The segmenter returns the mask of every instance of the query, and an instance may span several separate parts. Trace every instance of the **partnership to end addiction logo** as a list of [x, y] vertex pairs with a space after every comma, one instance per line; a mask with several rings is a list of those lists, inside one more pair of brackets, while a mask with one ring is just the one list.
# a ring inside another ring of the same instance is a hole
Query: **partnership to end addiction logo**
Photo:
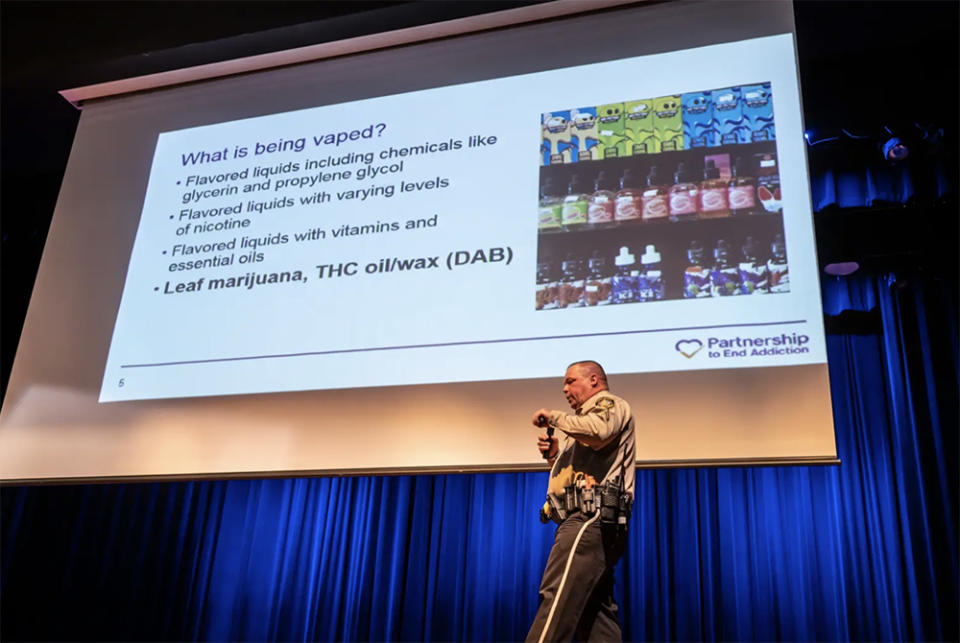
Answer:
[[810, 336], [796, 332], [767, 336], [743, 337], [736, 336], [724, 338], [708, 337], [705, 342], [698, 339], [683, 339], [676, 342], [675, 350], [689, 360], [705, 348], [707, 359], [774, 357], [779, 356], [810, 353]]
[[703, 343], [697, 339], [693, 339], [689, 340], [681, 340], [676, 343], [675, 349], [688, 359], [691, 358], [699, 352], [703, 347]]

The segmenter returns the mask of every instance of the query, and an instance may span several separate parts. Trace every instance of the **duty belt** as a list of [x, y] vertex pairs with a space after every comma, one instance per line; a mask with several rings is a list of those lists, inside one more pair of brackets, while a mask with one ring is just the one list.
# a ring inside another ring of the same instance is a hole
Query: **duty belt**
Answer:
[[574, 513], [581, 512], [591, 517], [599, 509], [601, 522], [625, 525], [631, 514], [632, 508], [632, 499], [630, 494], [624, 492], [619, 477], [610, 482], [600, 485], [588, 486], [584, 478], [564, 487], [563, 497], [555, 504], [549, 496], [540, 511], [540, 519], [544, 524], [552, 519], [551, 508], [561, 522]]

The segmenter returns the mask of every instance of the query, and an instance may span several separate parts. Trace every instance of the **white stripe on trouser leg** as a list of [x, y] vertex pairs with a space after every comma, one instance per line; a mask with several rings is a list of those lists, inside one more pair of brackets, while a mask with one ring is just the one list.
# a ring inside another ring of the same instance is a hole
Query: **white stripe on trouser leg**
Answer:
[[538, 643], [543, 643], [550, 625], [565, 583], [579, 541], [586, 528], [599, 517], [600, 512], [596, 511], [594, 517], [585, 522], [576, 536], [557, 590], [552, 603], [550, 610], [539, 639]]

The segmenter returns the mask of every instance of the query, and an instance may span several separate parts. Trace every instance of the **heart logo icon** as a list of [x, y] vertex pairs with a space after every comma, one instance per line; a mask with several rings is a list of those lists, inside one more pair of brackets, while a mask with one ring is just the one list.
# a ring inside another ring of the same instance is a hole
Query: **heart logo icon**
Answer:
[[675, 349], [687, 358], [691, 358], [695, 355], [702, 349], [703, 345], [701, 341], [697, 339], [693, 339], [691, 340], [681, 340], [676, 343]]

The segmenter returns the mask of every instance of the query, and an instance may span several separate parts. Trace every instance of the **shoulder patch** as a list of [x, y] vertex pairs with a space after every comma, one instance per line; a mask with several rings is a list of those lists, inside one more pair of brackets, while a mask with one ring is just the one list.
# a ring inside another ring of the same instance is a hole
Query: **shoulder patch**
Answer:
[[605, 410], [611, 409], [615, 406], [615, 402], [610, 398], [605, 397], [598, 399], [595, 406]]
[[615, 403], [611, 398], [603, 397], [597, 400], [594, 405], [590, 408], [589, 413], [593, 413], [602, 416], [605, 422], [610, 420], [611, 410], [615, 407]]

